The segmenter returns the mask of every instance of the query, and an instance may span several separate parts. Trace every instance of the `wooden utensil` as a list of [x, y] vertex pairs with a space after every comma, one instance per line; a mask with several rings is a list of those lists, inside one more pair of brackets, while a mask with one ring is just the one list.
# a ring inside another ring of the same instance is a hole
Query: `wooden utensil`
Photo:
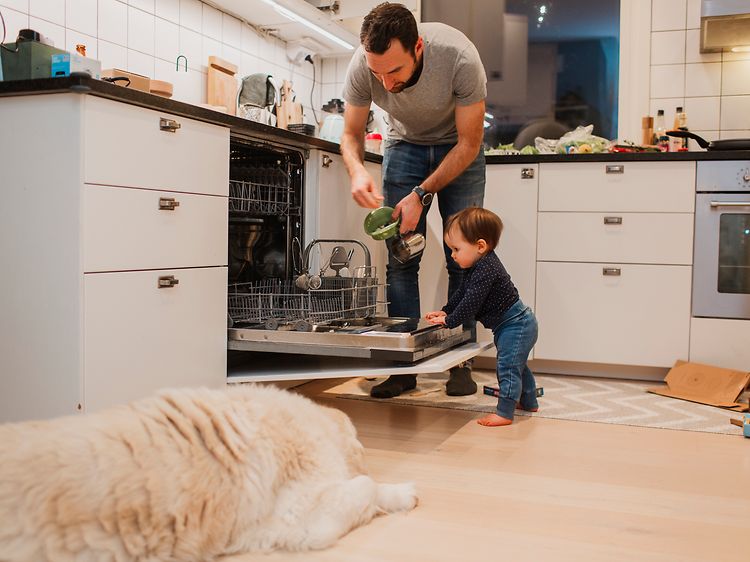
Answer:
[[292, 83], [284, 79], [280, 91], [280, 103], [277, 107], [277, 127], [286, 129], [289, 124], [299, 124], [303, 123], [302, 106], [300, 103], [294, 102], [294, 96], [292, 88]]
[[235, 77], [238, 67], [233, 64], [218, 57], [213, 56], [209, 56], [208, 61], [209, 65], [207, 75], [207, 104], [226, 107], [228, 115], [236, 115], [236, 100], [238, 85]]

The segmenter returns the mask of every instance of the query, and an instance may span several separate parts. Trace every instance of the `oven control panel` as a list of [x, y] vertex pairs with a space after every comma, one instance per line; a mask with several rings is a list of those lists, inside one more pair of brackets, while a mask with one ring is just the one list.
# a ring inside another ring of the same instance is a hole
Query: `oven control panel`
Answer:
[[699, 161], [697, 165], [696, 192], [750, 192], [750, 160], [733, 160], [731, 161]]

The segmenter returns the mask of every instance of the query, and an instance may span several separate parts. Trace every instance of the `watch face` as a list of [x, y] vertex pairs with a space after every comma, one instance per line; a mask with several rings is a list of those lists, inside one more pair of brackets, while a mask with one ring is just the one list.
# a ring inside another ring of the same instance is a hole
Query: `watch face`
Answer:
[[426, 192], [422, 197], [422, 206], [426, 206], [430, 204], [433, 198], [433, 194], [429, 192]]

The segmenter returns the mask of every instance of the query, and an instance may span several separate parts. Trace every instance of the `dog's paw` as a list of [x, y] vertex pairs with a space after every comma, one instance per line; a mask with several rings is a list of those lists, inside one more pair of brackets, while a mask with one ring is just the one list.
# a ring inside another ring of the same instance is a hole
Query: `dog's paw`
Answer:
[[377, 495], [378, 506], [383, 512], [390, 513], [400, 511], [409, 511], [416, 507], [418, 500], [414, 483], [404, 483], [400, 484], [378, 484], [378, 497]]

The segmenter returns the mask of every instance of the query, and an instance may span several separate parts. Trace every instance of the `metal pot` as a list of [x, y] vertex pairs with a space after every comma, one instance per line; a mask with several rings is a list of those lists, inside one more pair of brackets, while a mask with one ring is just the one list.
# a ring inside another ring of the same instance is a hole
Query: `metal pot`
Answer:
[[391, 248], [394, 258], [402, 264], [422, 254], [424, 250], [426, 243], [425, 237], [419, 233], [412, 232], [404, 235], [399, 234], [393, 237]]

